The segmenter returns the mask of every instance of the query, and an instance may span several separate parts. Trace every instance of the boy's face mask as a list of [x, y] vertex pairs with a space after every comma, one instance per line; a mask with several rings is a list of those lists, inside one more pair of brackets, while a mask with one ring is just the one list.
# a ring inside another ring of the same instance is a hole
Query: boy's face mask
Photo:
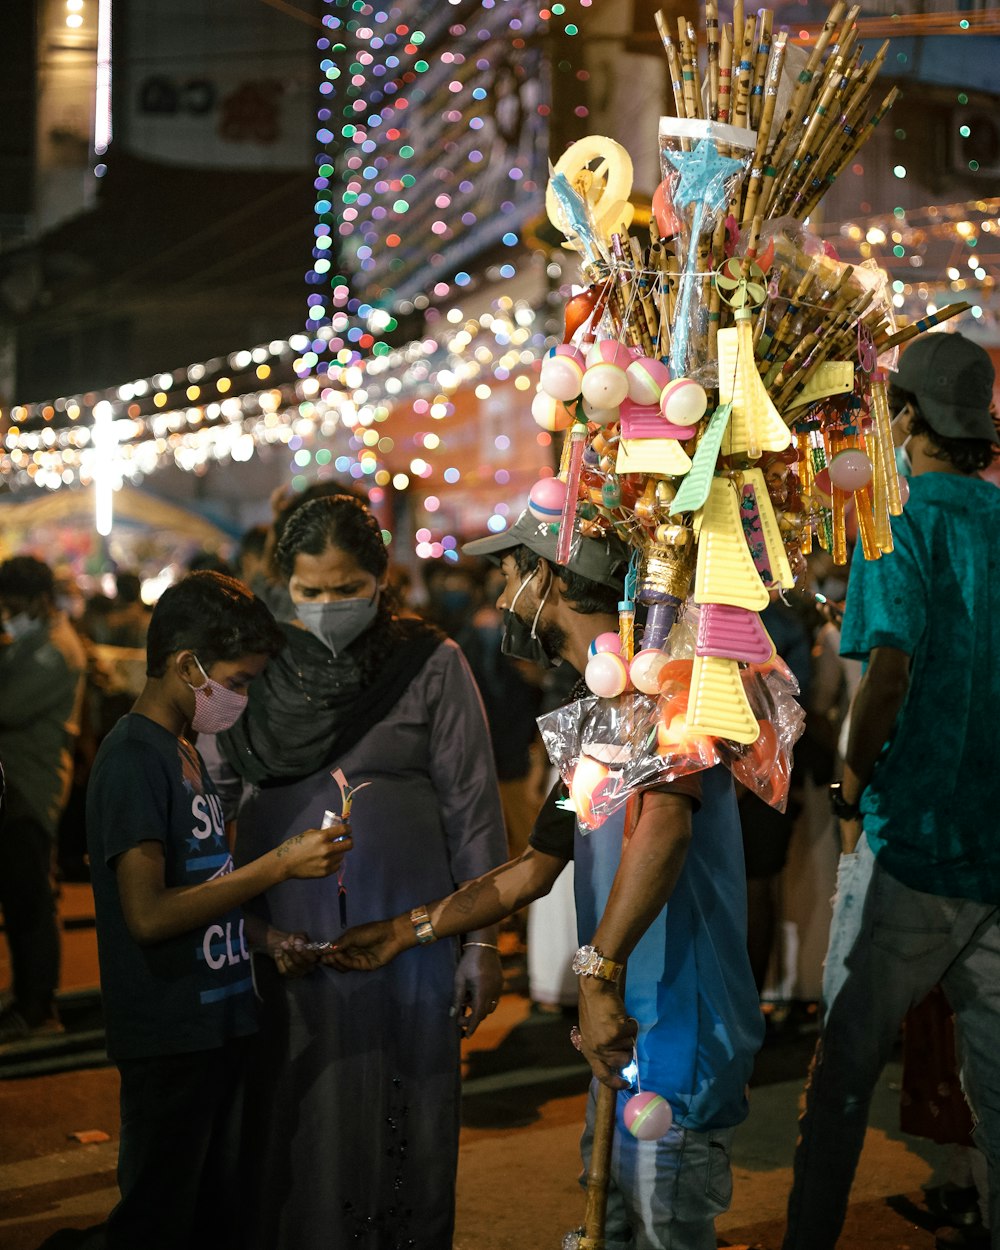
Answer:
[[233, 726], [242, 714], [248, 704], [248, 696], [232, 690], [208, 676], [198, 659], [194, 657], [199, 670], [206, 679], [202, 686], [189, 686], [195, 693], [195, 709], [190, 728], [197, 733], [210, 734], [222, 733]]

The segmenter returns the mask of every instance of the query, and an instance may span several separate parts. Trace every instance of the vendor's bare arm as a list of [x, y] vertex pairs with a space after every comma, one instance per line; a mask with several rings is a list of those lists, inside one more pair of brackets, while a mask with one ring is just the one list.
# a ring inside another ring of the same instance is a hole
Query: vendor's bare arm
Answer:
[[604, 911], [591, 941], [605, 956], [617, 962], [625, 962], [638, 941], [669, 898], [682, 869], [691, 837], [691, 799], [684, 795], [651, 791], [642, 795], [639, 818], [621, 858]]
[[[687, 796], [650, 792], [643, 795], [641, 811], [634, 831], [623, 852], [604, 912], [592, 939], [593, 945], [612, 961], [623, 963], [671, 895], [682, 869], [691, 837], [691, 801]], [[629, 1063], [636, 1030], [635, 1023], [628, 1018], [618, 984], [582, 975], [580, 979], [580, 1016], [581, 1048], [598, 1079], [616, 1089], [626, 1085], [617, 1073]]]
[[[464, 885], [452, 894], [425, 905], [436, 937], [441, 938], [464, 934], [472, 940], [484, 940], [473, 936], [548, 892], [568, 861], [529, 847], [521, 856]], [[391, 919], [357, 927], [344, 934], [333, 951], [323, 959], [343, 970], [366, 970], [380, 967], [402, 951], [417, 945], [416, 933], [408, 912]]]

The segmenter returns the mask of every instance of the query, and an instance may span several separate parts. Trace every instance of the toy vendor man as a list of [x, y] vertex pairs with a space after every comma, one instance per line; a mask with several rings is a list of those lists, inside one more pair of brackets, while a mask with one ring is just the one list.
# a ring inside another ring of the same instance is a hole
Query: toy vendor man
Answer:
[[[605, 1242], [607, 1250], [715, 1250], [714, 1218], [728, 1208], [731, 1195], [730, 1147], [735, 1127], [747, 1116], [746, 1086], [764, 1028], [746, 948], [746, 893], [739, 819], [730, 773], [719, 767], [643, 793], [637, 799], [638, 814], [624, 850], [625, 808], [584, 836], [571, 813], [556, 804], [566, 790], [559, 782], [542, 809], [525, 854], [440, 901], [425, 902], [411, 914], [353, 930], [343, 936], [332, 961], [346, 971], [378, 966], [405, 948], [495, 922], [548, 892], [569, 860], [573, 858], [580, 947], [574, 961], [580, 993], [579, 1045], [594, 1072], [582, 1149], [589, 1164], [597, 1081], [619, 1090]], [[499, 563], [506, 582], [497, 604], [505, 613], [504, 651], [546, 666], [564, 661], [583, 674], [591, 641], [602, 632], [616, 631], [628, 554], [617, 538], [577, 537], [566, 566], [555, 563], [556, 536], [526, 510], [509, 531], [467, 544], [464, 551]], [[634, 1090], [620, 1074], [633, 1061], [633, 1046], [642, 1089], [661, 1094], [670, 1103], [674, 1122], [659, 1140], [637, 1140], [623, 1126], [622, 1112]]]

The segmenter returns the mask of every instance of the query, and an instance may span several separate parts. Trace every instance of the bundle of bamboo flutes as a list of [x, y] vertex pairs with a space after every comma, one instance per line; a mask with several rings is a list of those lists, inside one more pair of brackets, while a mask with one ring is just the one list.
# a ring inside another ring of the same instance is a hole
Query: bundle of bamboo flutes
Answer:
[[[792, 239], [842, 169], [852, 161], [897, 97], [896, 88], [881, 97], [874, 88], [889, 45], [886, 41], [871, 60], [863, 64], [855, 22], [860, 10], [837, 0], [794, 82], [783, 117], [775, 113], [788, 47], [786, 30], [774, 31], [774, 15], [768, 8], [744, 18], [743, 0], [735, 0], [732, 25], [719, 26], [717, 0], [705, 0], [705, 71], [699, 63], [699, 40], [693, 20], [679, 17], [674, 35], [661, 12], [655, 16], [667, 57], [677, 117], [725, 123], [756, 132], [747, 177], [738, 180], [728, 209], [696, 250], [696, 271], [704, 276], [702, 306], [708, 312], [688, 333], [703, 341], [705, 359], [714, 358], [716, 332], [734, 316], [710, 278], [727, 256], [727, 229], [734, 221], [742, 234], [736, 251], [749, 262], [761, 249], [762, 234], [778, 246], [770, 275], [772, 296], [757, 312], [754, 334], [758, 367], [778, 410], [793, 406], [823, 361], [856, 356], [858, 329], [881, 352], [920, 331], [913, 326], [897, 333], [887, 292], [870, 280], [862, 282], [850, 266], [805, 258]], [[648, 354], [666, 356], [683, 258], [677, 238], [662, 238], [653, 218], [648, 246], [630, 235], [611, 239], [613, 258], [606, 305], [616, 334]], [[920, 323], [920, 330], [963, 311], [966, 305], [956, 303]], [[692, 141], [682, 137], [673, 142], [686, 151]]]

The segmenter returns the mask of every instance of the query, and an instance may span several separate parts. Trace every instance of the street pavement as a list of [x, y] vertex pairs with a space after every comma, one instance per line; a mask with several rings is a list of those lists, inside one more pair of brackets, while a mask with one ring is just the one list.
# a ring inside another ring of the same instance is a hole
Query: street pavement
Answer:
[[[524, 963], [509, 934], [504, 940], [507, 989], [497, 1011], [465, 1046], [463, 1112], [455, 1250], [559, 1250], [564, 1233], [581, 1223], [585, 1201], [579, 1185], [578, 1141], [586, 1094], [588, 1069], [569, 1043], [570, 1018], [533, 1012], [525, 994]], [[61, 1009], [68, 1027], [65, 1039], [0, 1050], [0, 1249], [35, 1250], [60, 1230], [99, 1224], [114, 1203], [118, 1126], [116, 1073], [103, 1058], [90, 888], [72, 884], [63, 888], [64, 966]], [[734, 1152], [734, 1199], [730, 1211], [718, 1221], [719, 1246], [779, 1250], [796, 1130], [796, 1106], [815, 1036], [808, 1018], [794, 1015], [768, 1041], [756, 1066], [749, 1119], [737, 1134]], [[933, 1250], [934, 1222], [923, 1207], [921, 1188], [943, 1162], [944, 1149], [898, 1131], [900, 1065], [892, 1063], [879, 1084], [841, 1246], [844, 1250]], [[0, 954], [0, 986], [7, 981], [6, 948]]]

